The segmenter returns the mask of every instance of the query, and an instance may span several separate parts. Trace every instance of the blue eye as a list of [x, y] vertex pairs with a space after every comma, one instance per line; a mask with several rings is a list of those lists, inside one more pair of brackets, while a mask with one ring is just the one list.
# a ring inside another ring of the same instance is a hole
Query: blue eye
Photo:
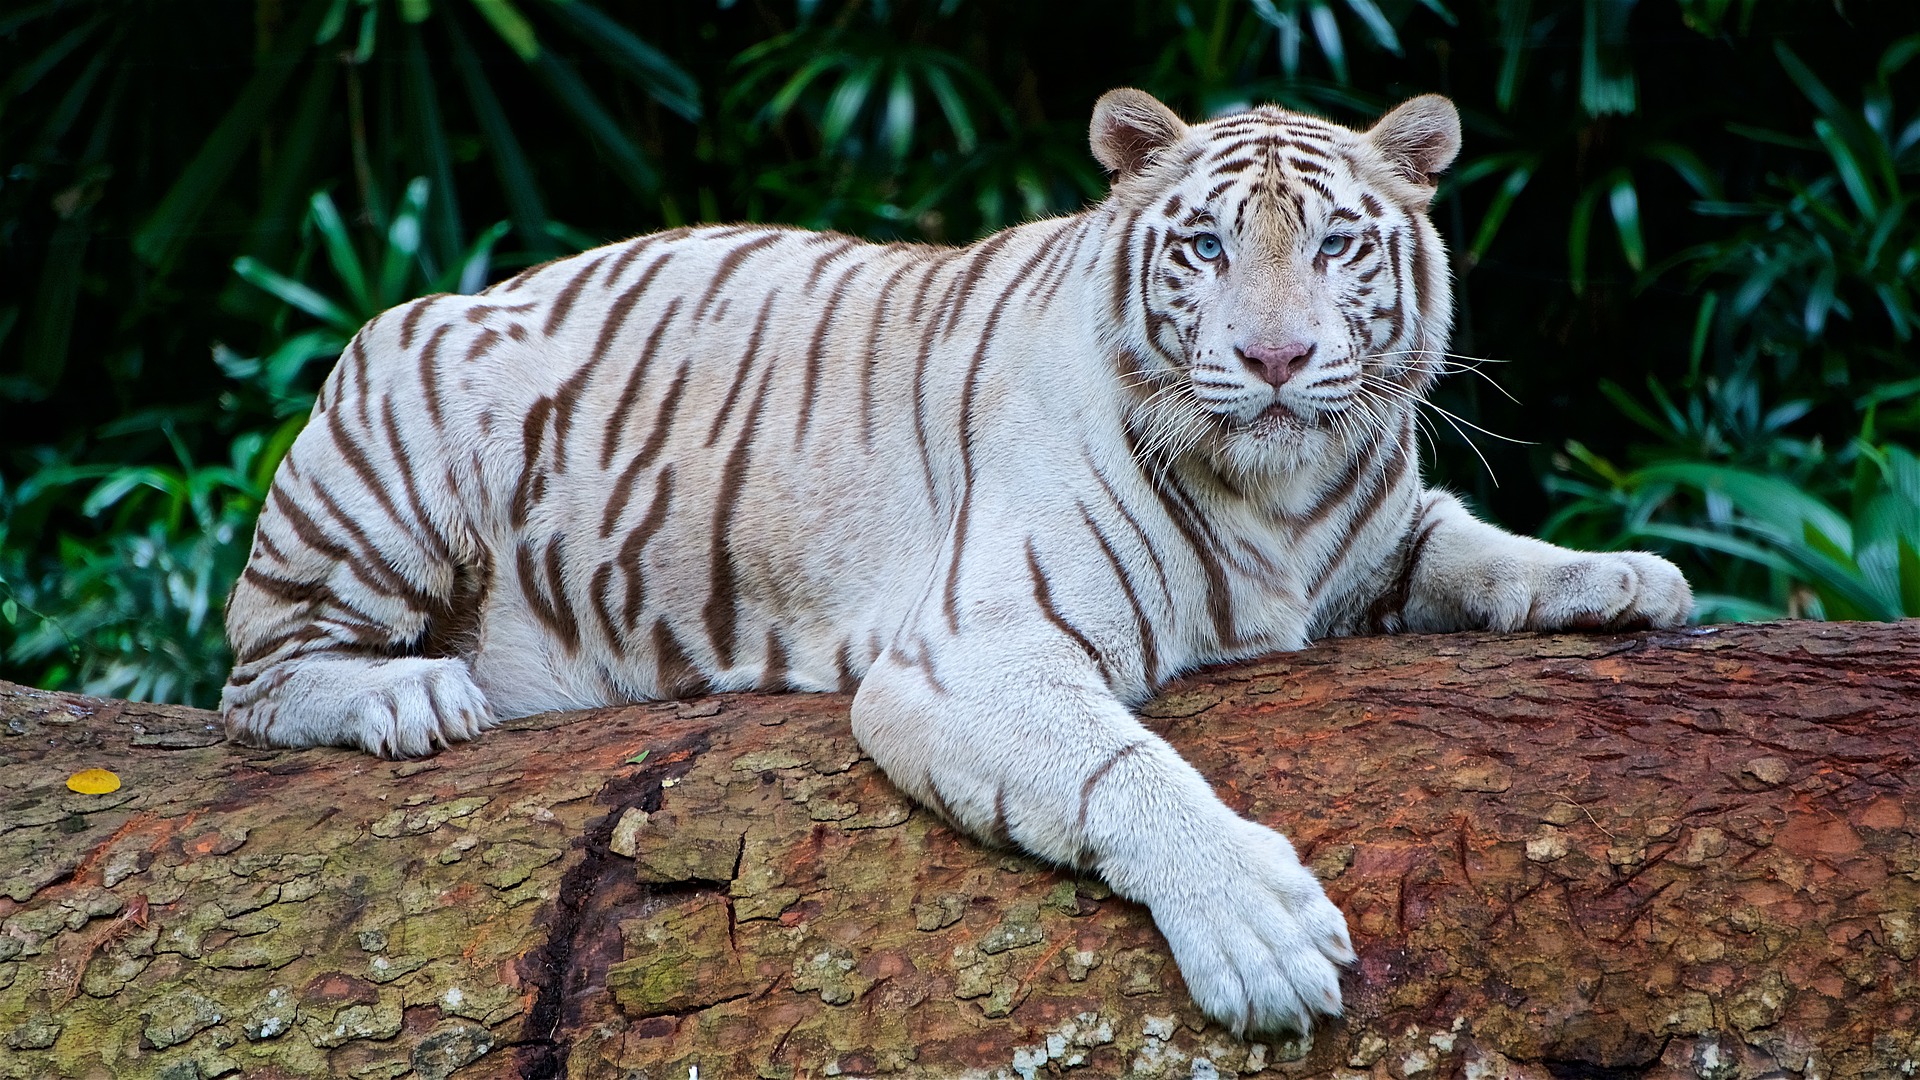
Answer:
[[1220, 257], [1222, 253], [1222, 247], [1220, 239], [1213, 233], [1199, 233], [1192, 238], [1191, 242], [1196, 254], [1204, 260], [1212, 261]]
[[1319, 249], [1322, 255], [1330, 257], [1337, 257], [1344, 254], [1349, 248], [1352, 242], [1352, 236], [1335, 233], [1326, 237]]

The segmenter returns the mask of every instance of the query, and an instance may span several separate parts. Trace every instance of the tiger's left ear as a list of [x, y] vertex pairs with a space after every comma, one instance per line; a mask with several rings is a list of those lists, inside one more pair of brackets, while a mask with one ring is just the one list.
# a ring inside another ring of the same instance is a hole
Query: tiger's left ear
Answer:
[[1187, 126], [1172, 110], [1148, 93], [1137, 89], [1123, 88], [1107, 92], [1096, 102], [1090, 129], [1091, 149], [1097, 160], [1119, 180], [1142, 171], [1156, 154], [1178, 143], [1188, 130]]
[[1388, 113], [1367, 132], [1367, 136], [1392, 166], [1408, 181], [1426, 189], [1429, 198], [1437, 185], [1438, 177], [1455, 159], [1461, 144], [1460, 122], [1456, 108], [1447, 97], [1429, 94], [1413, 98]]

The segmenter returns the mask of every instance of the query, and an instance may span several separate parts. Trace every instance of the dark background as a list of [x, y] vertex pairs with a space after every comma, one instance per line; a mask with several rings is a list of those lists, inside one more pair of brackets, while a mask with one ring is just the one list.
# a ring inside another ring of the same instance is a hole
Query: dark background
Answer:
[[224, 672], [218, 609], [241, 562], [264, 484], [338, 347], [358, 320], [416, 294], [497, 280], [520, 265], [670, 224], [745, 218], [961, 244], [1014, 221], [1081, 208], [1104, 189], [1084, 142], [1091, 102], [1114, 85], [1143, 86], [1192, 118], [1273, 100], [1360, 127], [1405, 96], [1437, 90], [1461, 106], [1467, 143], [1433, 211], [1455, 255], [1458, 354], [1488, 362], [1442, 387], [1427, 468], [1501, 524], [1582, 545], [1656, 547], [1683, 561], [1703, 596], [1703, 618], [1920, 615], [1920, 468], [1912, 468], [1920, 388], [1913, 284], [1920, 255], [1920, 6], [1905, 0], [1312, 0], [561, 3], [554, 0], [11, 1], [0, 7], [0, 635], [6, 677], [131, 696], [212, 700]]

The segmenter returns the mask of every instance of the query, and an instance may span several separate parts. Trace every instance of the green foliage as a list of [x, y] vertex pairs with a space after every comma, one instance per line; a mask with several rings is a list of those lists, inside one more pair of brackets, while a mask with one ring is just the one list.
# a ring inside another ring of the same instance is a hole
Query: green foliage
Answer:
[[0, 398], [15, 403], [0, 460], [0, 647], [9, 677], [133, 696], [211, 701], [226, 665], [218, 618], [270, 473], [303, 421], [316, 381], [362, 321], [423, 291], [475, 291], [507, 266], [684, 221], [777, 220], [880, 238], [960, 242], [1015, 222], [1085, 206], [1105, 189], [1084, 142], [1088, 107], [1104, 89], [1138, 84], [1196, 119], [1267, 99], [1361, 125], [1411, 93], [1446, 92], [1461, 105], [1467, 145], [1433, 208], [1456, 253], [1458, 351], [1488, 357], [1520, 406], [1453, 379], [1438, 401], [1462, 422], [1434, 434], [1449, 444], [1487, 427], [1559, 450], [1482, 446], [1496, 490], [1463, 447], [1444, 447], [1432, 469], [1511, 525], [1587, 546], [1657, 546], [1683, 562], [1702, 593], [1704, 618], [1915, 614], [1914, 448], [1920, 441], [1920, 370], [1913, 347], [1920, 252], [1920, 112], [1910, 90], [1920, 39], [1906, 6], [1709, 0], [873, 0], [617, 5], [576, 0], [257, 0], [253, 5], [178, 5], [146, 0], [46, 0], [0, 14]]
[[[1683, 404], [1650, 380], [1651, 410], [1610, 384], [1604, 389], [1625, 414], [1659, 440], [1634, 452], [1643, 465], [1625, 470], [1574, 442], [1549, 485], [1571, 499], [1547, 525], [1547, 534], [1615, 546], [1646, 543], [1678, 547], [1696, 560], [1695, 580], [1707, 584], [1702, 617], [1816, 617], [1893, 619], [1920, 614], [1920, 474], [1914, 456], [1899, 440], [1920, 436], [1920, 370], [1907, 347], [1920, 320], [1912, 276], [1920, 257], [1920, 107], [1894, 99], [1893, 79], [1920, 51], [1920, 35], [1897, 40], [1884, 51], [1857, 107], [1845, 104], [1789, 47], [1776, 43], [1778, 61], [1813, 108], [1812, 138], [1763, 129], [1743, 129], [1748, 138], [1817, 155], [1820, 167], [1808, 178], [1782, 174], [1752, 202], [1703, 201], [1694, 206], [1700, 215], [1744, 222], [1736, 231], [1677, 254], [1670, 264], [1691, 269], [1701, 296]], [[1816, 411], [1845, 415], [1858, 432], [1836, 450], [1795, 432]], [[1701, 374], [1711, 344], [1717, 372]], [[1864, 394], [1849, 390], [1858, 380], [1874, 384]]]
[[[4, 658], [47, 684], [73, 684], [86, 692], [127, 698], [214, 704], [230, 663], [219, 611], [246, 561], [255, 519], [279, 462], [304, 425], [314, 397], [314, 361], [333, 362], [362, 323], [393, 305], [430, 292], [474, 292], [488, 281], [493, 247], [509, 230], [505, 222], [486, 229], [459, 262], [435, 275], [421, 245], [431, 186], [416, 177], [390, 215], [383, 235], [356, 237], [326, 192], [312, 196], [303, 247], [291, 275], [275, 271], [246, 256], [235, 261], [237, 275], [280, 301], [267, 329], [278, 345], [262, 357], [244, 357], [216, 344], [213, 359], [232, 381], [216, 413], [161, 409], [142, 412], [101, 430], [96, 451], [43, 449], [30, 477], [13, 491], [0, 490], [0, 541], [38, 534], [29, 544], [0, 544], [0, 613], [14, 633]], [[180, 432], [191, 427], [212, 427], [228, 445], [226, 462], [197, 462]], [[164, 464], [127, 463], [127, 442], [155, 435], [164, 440], [174, 459]], [[338, 297], [307, 279], [321, 261], [330, 272]], [[59, 527], [63, 508], [99, 526], [85, 531]], [[53, 557], [29, 564], [19, 548], [49, 549]]]

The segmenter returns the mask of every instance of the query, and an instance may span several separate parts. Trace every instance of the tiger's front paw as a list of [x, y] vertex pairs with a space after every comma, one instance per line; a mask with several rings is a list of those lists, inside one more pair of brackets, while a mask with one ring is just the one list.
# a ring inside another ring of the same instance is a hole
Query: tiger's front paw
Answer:
[[1235, 817], [1216, 851], [1201, 853], [1178, 870], [1163, 894], [1148, 900], [1157, 924], [1168, 942], [1196, 1005], [1235, 1034], [1307, 1030], [1314, 1016], [1340, 1013], [1339, 966], [1355, 959], [1343, 914], [1330, 902], [1318, 880], [1299, 861], [1289, 841], [1271, 829]]
[[1678, 568], [1664, 558], [1641, 552], [1579, 554], [1565, 562], [1536, 569], [1527, 610], [1515, 628], [1543, 631], [1562, 630], [1623, 630], [1671, 628], [1683, 624], [1694, 609], [1691, 589]]
[[[243, 687], [229, 686], [222, 700], [228, 735], [245, 744], [267, 746], [351, 745], [383, 757], [398, 759], [428, 756], [459, 741], [469, 740], [496, 722], [488, 700], [473, 680], [466, 663], [456, 659], [402, 658], [373, 660], [326, 657], [297, 659]], [[248, 693], [253, 686], [270, 683], [277, 687], [272, 694]]]

